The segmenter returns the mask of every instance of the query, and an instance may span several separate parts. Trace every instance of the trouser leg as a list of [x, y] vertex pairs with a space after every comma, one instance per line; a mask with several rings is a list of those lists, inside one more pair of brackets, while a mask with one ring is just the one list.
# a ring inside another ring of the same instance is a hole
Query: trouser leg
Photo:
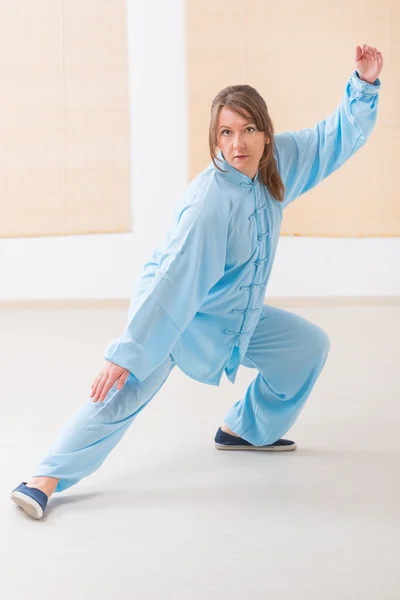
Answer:
[[299, 415], [326, 361], [330, 347], [329, 337], [320, 327], [295, 314], [274, 307], [264, 306], [257, 326], [252, 336], [242, 365], [258, 369], [259, 373], [248, 388], [243, 398], [234, 405], [223, 420], [232, 431], [252, 444], [259, 446], [273, 443], [280, 438], [292, 427]]
[[174, 359], [170, 355], [146, 380], [139, 382], [131, 373], [123, 388], [118, 391], [115, 384], [107, 395], [103, 402], [95, 402], [91, 399], [69, 419], [61, 430], [46, 456], [40, 462], [34, 476], [46, 476], [60, 479], [55, 492], [60, 492], [70, 487], [99, 468], [111, 451], [121, 439], [135, 418], [156, 394], [166, 380], [175, 365]]

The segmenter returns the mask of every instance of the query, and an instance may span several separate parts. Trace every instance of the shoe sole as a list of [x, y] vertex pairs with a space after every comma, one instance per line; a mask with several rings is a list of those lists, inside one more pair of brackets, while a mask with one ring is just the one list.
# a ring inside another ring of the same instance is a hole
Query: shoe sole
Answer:
[[11, 495], [12, 501], [20, 507], [26, 513], [33, 518], [38, 520], [42, 518], [44, 513], [41, 507], [35, 500], [28, 496], [20, 492], [13, 491]]
[[215, 447], [220, 450], [244, 450], [251, 451], [274, 452], [283, 452], [294, 451], [297, 447], [296, 443], [289, 446], [277, 446], [273, 447], [263, 446], [259, 447], [255, 446], [239, 445], [226, 445], [215, 443]]

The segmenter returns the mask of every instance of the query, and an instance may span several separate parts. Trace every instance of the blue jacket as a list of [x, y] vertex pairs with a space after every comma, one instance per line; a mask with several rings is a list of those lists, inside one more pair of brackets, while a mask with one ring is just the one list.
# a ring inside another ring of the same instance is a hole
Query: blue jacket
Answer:
[[139, 381], [143, 381], [171, 354], [181, 370], [194, 379], [213, 385], [219, 385], [223, 372], [233, 384], [253, 332], [259, 320], [279, 238], [283, 209], [295, 199], [314, 187], [341, 166], [367, 141], [376, 121], [380, 79], [372, 85], [362, 81], [355, 70], [347, 84], [339, 106], [332, 114], [309, 129], [275, 135], [275, 155], [279, 172], [285, 187], [284, 202], [276, 201], [256, 176], [253, 180], [229, 165], [219, 152], [219, 165], [226, 172], [219, 172], [212, 163], [190, 183], [184, 198], [177, 207], [173, 223], [164, 244], [155, 250], [150, 260], [146, 263], [131, 300], [126, 327], [120, 338], [110, 343], [105, 352], [105, 358], [129, 370]]

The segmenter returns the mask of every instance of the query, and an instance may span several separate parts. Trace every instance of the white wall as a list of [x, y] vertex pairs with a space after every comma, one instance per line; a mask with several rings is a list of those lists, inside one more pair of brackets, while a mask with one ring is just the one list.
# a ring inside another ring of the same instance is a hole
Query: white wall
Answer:
[[[169, 222], [176, 201], [185, 190], [187, 169], [184, 43], [184, 0], [157, 1], [147, 3], [128, 0], [128, 29], [130, 61], [132, 154], [131, 158], [133, 233], [127, 234], [88, 235], [44, 238], [0, 239], [0, 299], [124, 298], [129, 296], [134, 281]], [[400, 295], [399, 265], [400, 261], [400, 238], [343, 239], [282, 237], [280, 243], [268, 291], [269, 296], [389, 296]]]

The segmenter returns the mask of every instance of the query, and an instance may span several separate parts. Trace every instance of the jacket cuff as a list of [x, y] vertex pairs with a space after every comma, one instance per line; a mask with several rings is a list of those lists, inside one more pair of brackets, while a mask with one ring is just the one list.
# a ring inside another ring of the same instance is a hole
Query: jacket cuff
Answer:
[[174, 323], [157, 303], [148, 298], [148, 302], [142, 306], [120, 338], [111, 342], [107, 347], [104, 353], [104, 358], [130, 371], [140, 383], [145, 380], [168, 356], [175, 345], [181, 334]]
[[361, 92], [366, 95], [376, 95], [381, 86], [381, 82], [378, 77], [375, 81], [373, 85], [360, 79], [357, 71], [355, 70], [352, 75], [350, 79], [350, 83], [356, 91]]

